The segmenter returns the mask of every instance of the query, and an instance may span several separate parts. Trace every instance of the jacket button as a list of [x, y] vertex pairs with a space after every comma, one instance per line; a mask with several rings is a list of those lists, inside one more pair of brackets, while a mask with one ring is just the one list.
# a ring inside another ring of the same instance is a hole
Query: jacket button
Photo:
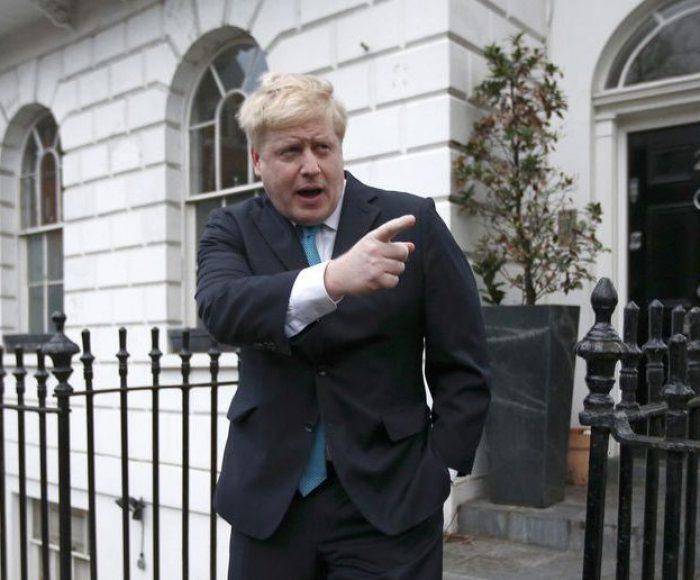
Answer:
[[307, 423], [304, 428], [306, 432], [312, 432], [313, 428], [313, 424], [309, 423]]
[[318, 370], [318, 375], [323, 377], [327, 376], [327, 369], [324, 367], [320, 367]]

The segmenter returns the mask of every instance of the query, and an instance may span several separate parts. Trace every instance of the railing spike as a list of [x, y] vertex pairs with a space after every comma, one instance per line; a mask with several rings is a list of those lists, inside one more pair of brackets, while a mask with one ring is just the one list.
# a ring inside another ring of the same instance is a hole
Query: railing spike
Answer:
[[684, 330], [684, 322], [686, 314], [686, 310], [681, 305], [677, 305], [677, 306], [673, 308], [671, 315], [671, 335], [683, 334]]

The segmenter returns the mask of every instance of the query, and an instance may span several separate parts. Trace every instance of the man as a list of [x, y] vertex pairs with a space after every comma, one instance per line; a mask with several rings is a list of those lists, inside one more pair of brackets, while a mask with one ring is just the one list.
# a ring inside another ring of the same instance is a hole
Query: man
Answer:
[[[229, 410], [230, 429], [215, 501], [218, 513], [232, 524], [229, 580], [393, 579], [428, 580], [442, 578], [442, 505], [450, 490], [449, 468], [465, 473], [470, 472], [489, 401], [487, 358], [478, 297], [470, 268], [429, 199], [368, 187], [343, 170], [342, 144], [347, 116], [328, 82], [310, 76], [270, 74], [242, 107], [238, 119], [248, 136], [255, 173], [261, 179], [267, 195], [212, 212], [200, 244], [197, 298], [200, 316], [213, 336], [224, 343], [240, 346], [239, 385]], [[425, 353], [425, 374], [433, 401], [432, 411], [427, 407], [423, 375]]]

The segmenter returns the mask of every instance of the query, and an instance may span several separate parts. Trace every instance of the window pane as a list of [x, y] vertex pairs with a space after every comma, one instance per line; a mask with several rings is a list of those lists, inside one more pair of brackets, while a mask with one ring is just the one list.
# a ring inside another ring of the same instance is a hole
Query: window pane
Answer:
[[50, 577], [52, 579], [56, 579], [60, 578], [59, 574], [60, 566], [59, 551], [52, 551], [51, 555], [50, 568], [51, 568]]
[[50, 543], [58, 546], [60, 542], [59, 533], [59, 514], [58, 505], [55, 503], [49, 503], [49, 533]]
[[71, 519], [72, 550], [78, 552], [87, 553], [87, 529], [87, 519], [84, 511], [72, 510]]
[[190, 167], [192, 180], [191, 185], [193, 194], [216, 190], [215, 175], [215, 151], [214, 153], [215, 132], [214, 125], [191, 131], [191, 165]]
[[54, 145], [57, 129], [56, 123], [51, 115], [46, 115], [37, 125], [37, 130], [42, 144], [44, 148], [52, 148]]
[[30, 559], [29, 566], [30, 574], [40, 580], [44, 580], [44, 576], [41, 571], [41, 549], [40, 545], [32, 543], [29, 548], [30, 552]]
[[40, 172], [41, 196], [41, 220], [42, 225], [53, 224], [58, 221], [57, 202], [57, 181], [56, 162], [55, 157], [51, 154], [47, 154], [42, 157]]
[[265, 192], [263, 188], [258, 188], [241, 193], [238, 193], [232, 196], [226, 196], [224, 205], [231, 205], [235, 204], [240, 203], [246, 200], [251, 199], [257, 195], [261, 195]]
[[28, 237], [27, 241], [28, 279], [30, 283], [36, 283], [45, 280], [44, 260], [43, 234], [38, 234]]
[[647, 35], [653, 31], [657, 24], [655, 19], [650, 16], [644, 22], [625, 43], [619, 53], [616, 57], [612, 66], [605, 85], [606, 88], [613, 88], [618, 86], [622, 72], [632, 52]]
[[34, 132], [32, 132], [27, 142], [24, 153], [22, 165], [22, 176], [26, 175], [35, 174], [37, 167], [36, 169], [38, 154], [38, 148]]
[[[63, 312], [63, 284], [52, 284], [48, 286], [48, 308], [46, 313], [47, 317], [45, 328], [52, 330], [54, 326], [51, 316], [56, 312]], [[74, 537], [76, 533], [74, 529], [73, 533]], [[80, 549], [74, 547], [74, 549]], [[82, 539], [81, 544], [82, 546]]]
[[32, 514], [32, 525], [31, 538], [41, 540], [41, 503], [37, 500], [32, 500], [32, 504], [31, 508]]
[[47, 245], [48, 267], [48, 279], [54, 281], [59, 281], [63, 279], [63, 257], [62, 234], [62, 230], [56, 230], [47, 233]]
[[35, 184], [35, 179], [33, 175], [30, 176], [23, 177], [20, 184], [21, 190], [21, 205], [22, 209], [21, 214], [22, 227], [24, 228], [37, 226], [37, 210]]
[[246, 71], [246, 78], [242, 88], [245, 94], [251, 94], [257, 87], [259, 80], [263, 73], [267, 71], [266, 59], [263, 52], [257, 46], [241, 52], [239, 60]]
[[51, 317], [54, 312], [63, 312], [63, 284], [50, 284], [48, 287], [48, 304], [46, 328], [51, 330], [53, 327], [53, 322]]
[[39, 333], [44, 332], [45, 328], [44, 323], [45, 319], [44, 300], [44, 287], [42, 286], [29, 287], [29, 331], [32, 333]]
[[236, 57], [240, 50], [240, 46], [235, 46], [223, 52], [215, 59], [214, 66], [226, 90], [240, 88], [244, 78], [245, 72]]
[[200, 84], [195, 97], [192, 112], [191, 124], [195, 124], [213, 120], [215, 116], [216, 107], [221, 99], [222, 95], [214, 79], [210, 70], [207, 70]]
[[82, 560], [75, 558], [73, 559], [74, 565], [73, 576], [74, 580], [89, 580], [90, 576], [89, 561]]
[[668, 19], [679, 13], [691, 8], [697, 4], [697, 0], [675, 0], [675, 1], [663, 7], [659, 12], [660, 16], [664, 19]]
[[629, 85], [700, 72], [700, 35], [698, 31], [700, 24], [700, 12], [695, 12], [678, 19], [661, 30], [657, 35], [637, 56], [631, 66], [624, 84]]
[[244, 184], [248, 182], [248, 159], [247, 142], [245, 134], [240, 128], [236, 119], [236, 115], [244, 99], [240, 93], [234, 93], [228, 97], [221, 111], [220, 132], [220, 140], [221, 187], [226, 188]]

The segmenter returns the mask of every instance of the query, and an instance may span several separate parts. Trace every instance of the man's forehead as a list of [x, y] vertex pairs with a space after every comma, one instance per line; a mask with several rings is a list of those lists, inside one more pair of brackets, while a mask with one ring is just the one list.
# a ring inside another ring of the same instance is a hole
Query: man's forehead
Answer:
[[335, 139], [339, 140], [331, 124], [327, 126], [317, 123], [309, 123], [296, 126], [277, 129], [272, 129], [265, 132], [261, 143], [262, 147], [271, 144], [279, 145], [286, 143], [293, 143], [307, 141], [326, 141]]
[[335, 134], [332, 124], [321, 121], [310, 121], [312, 122], [301, 123], [297, 125], [289, 126], [273, 129], [266, 130], [266, 138], [272, 138], [283, 139], [287, 138], [292, 139], [297, 138], [320, 137]]

